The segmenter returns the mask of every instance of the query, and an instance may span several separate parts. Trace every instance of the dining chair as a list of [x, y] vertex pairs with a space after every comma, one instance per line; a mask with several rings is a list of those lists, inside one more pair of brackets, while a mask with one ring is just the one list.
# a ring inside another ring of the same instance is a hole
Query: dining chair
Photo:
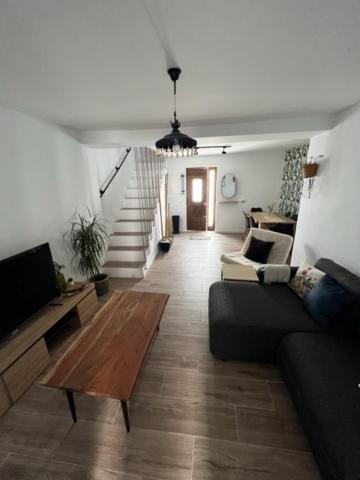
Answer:
[[243, 212], [245, 219], [245, 225], [244, 238], [246, 238], [249, 231], [251, 227], [251, 218], [249, 214], [247, 212], [243, 211]]
[[[250, 214], [250, 228], [258, 228], [258, 226], [259, 226], [257, 222], [255, 222], [251, 216]], [[251, 212], [263, 212], [263, 209], [260, 207], [252, 207], [250, 211]]]

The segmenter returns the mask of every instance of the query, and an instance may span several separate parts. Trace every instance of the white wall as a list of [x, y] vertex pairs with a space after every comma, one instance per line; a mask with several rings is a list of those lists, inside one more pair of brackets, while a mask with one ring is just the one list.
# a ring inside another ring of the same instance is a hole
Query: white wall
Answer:
[[0, 107], [0, 259], [49, 240], [55, 260], [68, 265], [67, 273], [70, 273], [68, 257], [64, 250], [62, 234], [67, 228], [67, 222], [76, 209], [83, 211], [88, 207], [95, 212], [99, 211], [100, 205], [97, 180], [82, 153], [81, 145], [76, 139], [75, 133], [28, 115]]
[[360, 223], [359, 219], [360, 193], [359, 183], [360, 179], [359, 139], [360, 125], [360, 106], [348, 112], [341, 118], [339, 124], [328, 133], [313, 137], [310, 142], [309, 156], [324, 155], [314, 185], [313, 191], [310, 199], [302, 198], [299, 213], [296, 237], [292, 259], [292, 264], [298, 264], [305, 260], [312, 262], [316, 261], [319, 257], [328, 257], [360, 275]]
[[[217, 184], [216, 232], [242, 232], [245, 228], [244, 216], [242, 210], [249, 211], [251, 206], [261, 206], [265, 211], [271, 202], [279, 200], [283, 165], [284, 166], [285, 150], [272, 150], [230, 154], [224, 155], [198, 156], [187, 158], [174, 158], [168, 159], [169, 191], [170, 210], [172, 215], [180, 215], [180, 231], [186, 231], [186, 193], [181, 194], [181, 173], [186, 174], [186, 168], [201, 166], [206, 167], [218, 167]], [[218, 203], [225, 200], [221, 194], [221, 177], [227, 173], [233, 173], [237, 179], [237, 191], [235, 200], [245, 199], [247, 203], [227, 204]]]

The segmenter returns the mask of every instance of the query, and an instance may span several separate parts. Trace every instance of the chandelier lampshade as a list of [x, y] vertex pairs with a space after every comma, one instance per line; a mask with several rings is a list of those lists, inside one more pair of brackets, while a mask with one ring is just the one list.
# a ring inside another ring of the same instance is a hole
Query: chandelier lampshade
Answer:
[[159, 155], [164, 155], [169, 157], [188, 156], [197, 155], [197, 141], [189, 136], [180, 132], [179, 128], [181, 124], [177, 119], [176, 110], [176, 82], [180, 76], [181, 70], [178, 68], [171, 68], [167, 71], [174, 84], [174, 120], [170, 122], [172, 132], [166, 135], [155, 143], [156, 149], [156, 153]]

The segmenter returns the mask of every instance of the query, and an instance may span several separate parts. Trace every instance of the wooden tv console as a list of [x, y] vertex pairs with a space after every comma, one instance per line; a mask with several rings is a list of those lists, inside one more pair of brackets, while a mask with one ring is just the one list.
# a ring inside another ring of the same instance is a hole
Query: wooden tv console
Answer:
[[48, 330], [52, 327], [68, 313], [72, 311], [76, 314], [71, 320], [72, 324], [79, 328], [86, 322], [95, 310], [97, 305], [97, 297], [94, 284], [90, 284], [85, 289], [70, 297], [63, 295], [46, 307], [19, 330], [16, 334], [0, 344], [0, 417], [22, 395], [49, 363], [50, 357], [44, 336]]

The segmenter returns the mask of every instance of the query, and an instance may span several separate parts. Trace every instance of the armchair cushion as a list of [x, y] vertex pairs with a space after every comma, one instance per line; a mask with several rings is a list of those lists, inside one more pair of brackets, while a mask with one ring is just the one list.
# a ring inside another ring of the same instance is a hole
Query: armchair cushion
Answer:
[[250, 259], [262, 264], [266, 263], [269, 256], [270, 251], [274, 244], [274, 242], [268, 242], [252, 237], [248, 248], [245, 254], [246, 258]]

